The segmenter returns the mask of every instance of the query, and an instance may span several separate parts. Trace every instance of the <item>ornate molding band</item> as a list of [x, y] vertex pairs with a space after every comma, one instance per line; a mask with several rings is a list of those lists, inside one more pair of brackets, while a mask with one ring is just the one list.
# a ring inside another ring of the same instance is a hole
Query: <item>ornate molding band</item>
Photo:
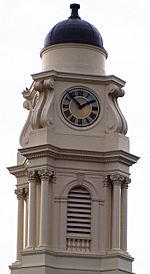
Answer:
[[35, 90], [41, 92], [45, 89], [45, 90], [49, 89], [49, 90], [54, 88], [55, 81], [54, 80], [52, 76], [51, 78], [43, 80], [37, 81], [35, 81], [34, 86]]
[[79, 151], [72, 149], [63, 149], [47, 144], [48, 145], [36, 146], [37, 147], [23, 148], [19, 149], [19, 152], [29, 160], [32, 159], [43, 157], [50, 157], [54, 159], [65, 160], [73, 160], [91, 162], [96, 162], [109, 163], [116, 162], [116, 161], [127, 165], [130, 166], [137, 162], [137, 160], [140, 158], [136, 156], [124, 151], [120, 150], [118, 150], [110, 152], [97, 152], [85, 151], [81, 150]]

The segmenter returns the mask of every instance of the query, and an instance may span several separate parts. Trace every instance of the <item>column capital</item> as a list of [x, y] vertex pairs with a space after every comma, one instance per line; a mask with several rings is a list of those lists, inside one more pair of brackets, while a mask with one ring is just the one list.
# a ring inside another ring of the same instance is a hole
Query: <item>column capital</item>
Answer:
[[124, 175], [116, 174], [112, 174], [111, 176], [110, 174], [110, 178], [111, 180], [113, 185], [122, 185], [124, 182], [126, 177], [122, 176]]
[[111, 174], [104, 177], [104, 186], [118, 185], [122, 185], [124, 187], [128, 188], [128, 185], [131, 181], [131, 179], [127, 177], [120, 174]]
[[56, 178], [56, 176], [54, 172], [55, 171], [53, 171], [49, 169], [40, 169], [42, 170], [38, 170], [38, 174], [42, 181], [43, 180], [48, 180], [50, 182], [55, 182]]
[[112, 181], [110, 177], [110, 175], [106, 175], [105, 177], [104, 175], [104, 178], [103, 182], [105, 187], [111, 187], [112, 185]]
[[19, 188], [15, 189], [15, 194], [17, 195], [17, 199], [21, 199], [24, 198], [24, 188]]
[[31, 181], [36, 179], [38, 174], [37, 175], [37, 171], [33, 170], [29, 170], [28, 172], [27, 170], [27, 174], [29, 181]]
[[122, 185], [122, 187], [128, 189], [129, 184], [131, 183], [131, 179], [127, 177], [125, 177], [125, 179]]
[[29, 195], [29, 188], [27, 187], [24, 188], [24, 193], [25, 199], [28, 199]]

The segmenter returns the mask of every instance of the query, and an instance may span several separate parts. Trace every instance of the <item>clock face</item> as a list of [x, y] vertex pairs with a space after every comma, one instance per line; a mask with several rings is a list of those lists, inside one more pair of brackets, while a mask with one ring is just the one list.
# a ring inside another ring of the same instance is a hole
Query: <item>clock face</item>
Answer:
[[97, 119], [99, 115], [100, 111], [100, 105], [98, 100], [94, 94], [90, 91], [84, 88], [73, 88], [66, 92], [62, 99], [61, 104], [61, 111], [62, 113], [64, 118], [71, 124], [77, 127], [86, 127], [94, 123]]

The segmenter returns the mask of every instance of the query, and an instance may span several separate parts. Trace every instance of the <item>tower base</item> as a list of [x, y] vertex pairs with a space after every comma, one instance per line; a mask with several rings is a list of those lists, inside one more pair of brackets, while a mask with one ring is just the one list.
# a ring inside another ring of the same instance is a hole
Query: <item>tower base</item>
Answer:
[[27, 250], [23, 251], [21, 257], [21, 261], [15, 263], [10, 266], [11, 274], [85, 274], [89, 273], [90, 274], [133, 274], [132, 269], [132, 265], [133, 259], [130, 255], [124, 254], [120, 252], [115, 252], [108, 254], [101, 255], [97, 254], [84, 253], [84, 254], [64, 252], [56, 252], [46, 249], [39, 249], [33, 250]]

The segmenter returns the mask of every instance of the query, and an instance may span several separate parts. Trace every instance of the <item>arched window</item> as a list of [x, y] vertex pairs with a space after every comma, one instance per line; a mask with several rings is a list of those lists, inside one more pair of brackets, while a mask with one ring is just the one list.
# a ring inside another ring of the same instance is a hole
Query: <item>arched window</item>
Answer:
[[89, 251], [90, 249], [91, 235], [91, 197], [89, 191], [85, 188], [81, 186], [77, 186], [73, 188], [72, 188], [68, 194], [67, 205], [67, 225], [66, 229], [67, 237], [66, 246], [68, 250], [79, 251]]

